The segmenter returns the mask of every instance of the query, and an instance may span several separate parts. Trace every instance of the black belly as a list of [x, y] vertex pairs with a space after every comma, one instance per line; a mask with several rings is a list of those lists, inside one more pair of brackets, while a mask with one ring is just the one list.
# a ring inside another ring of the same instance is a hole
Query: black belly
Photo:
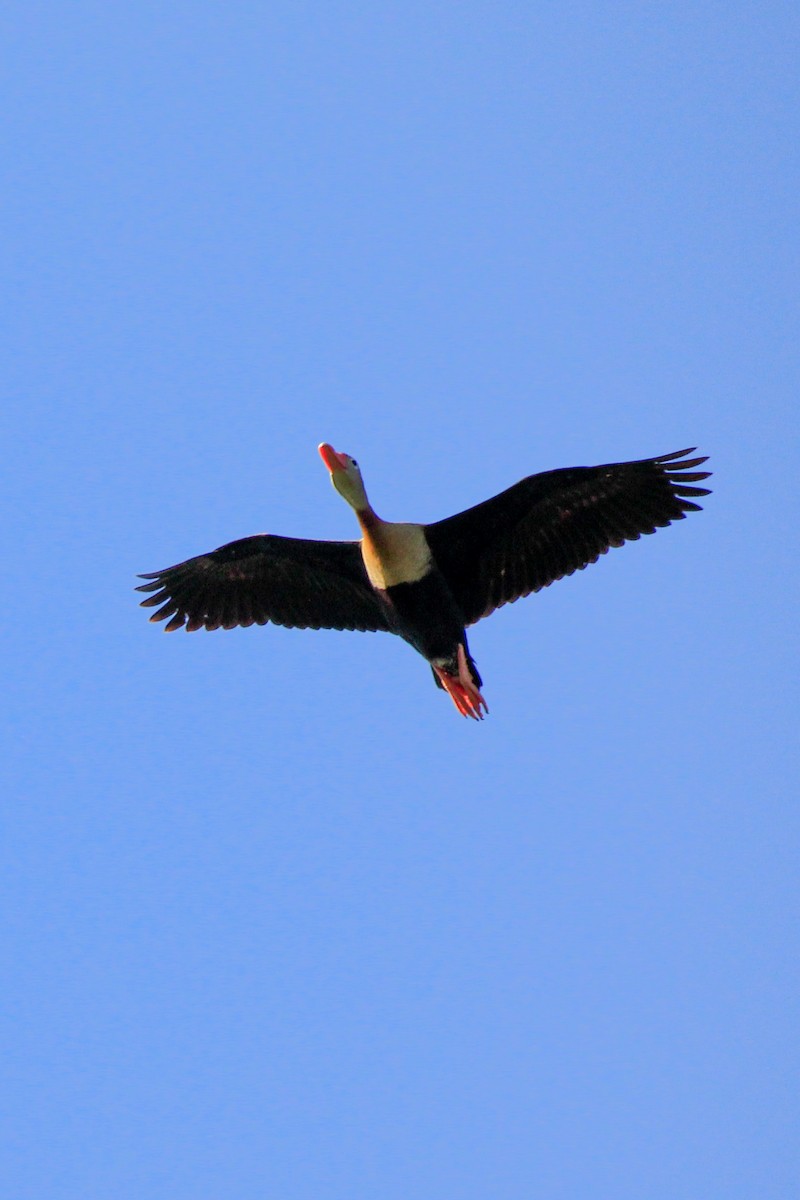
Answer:
[[389, 609], [396, 631], [428, 660], [452, 658], [460, 641], [465, 641], [463, 617], [444, 579], [435, 569], [419, 581], [394, 585], [381, 593]]

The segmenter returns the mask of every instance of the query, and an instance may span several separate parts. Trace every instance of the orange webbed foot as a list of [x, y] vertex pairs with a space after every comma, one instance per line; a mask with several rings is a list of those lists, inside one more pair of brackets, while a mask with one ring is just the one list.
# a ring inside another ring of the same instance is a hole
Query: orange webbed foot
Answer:
[[467, 661], [464, 646], [459, 643], [458, 652], [458, 661], [459, 671], [457, 676], [450, 674], [437, 666], [433, 668], [443, 687], [450, 696], [455, 706], [461, 715], [476, 720], [483, 720], [484, 714], [488, 714], [488, 706], [480, 691], [473, 682]]

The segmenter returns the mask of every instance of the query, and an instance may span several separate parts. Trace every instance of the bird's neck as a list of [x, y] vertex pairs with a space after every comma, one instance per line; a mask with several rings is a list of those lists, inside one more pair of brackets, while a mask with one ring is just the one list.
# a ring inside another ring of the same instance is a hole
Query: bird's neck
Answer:
[[369, 536], [387, 523], [378, 516], [370, 504], [366, 502], [365, 507], [354, 510], [362, 531], [365, 536]]
[[432, 555], [422, 526], [412, 523], [383, 521], [372, 512], [368, 515], [360, 512], [358, 516], [362, 528], [361, 551], [368, 577], [373, 587], [382, 591], [398, 585], [416, 583], [429, 574], [433, 566]]

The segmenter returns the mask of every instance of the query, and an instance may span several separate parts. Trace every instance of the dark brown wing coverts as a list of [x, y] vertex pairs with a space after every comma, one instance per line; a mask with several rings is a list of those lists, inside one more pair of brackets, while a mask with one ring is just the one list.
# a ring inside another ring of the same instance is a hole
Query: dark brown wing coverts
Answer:
[[162, 606], [150, 617], [151, 621], [167, 621], [165, 629], [170, 632], [184, 627], [187, 632], [271, 623], [288, 627], [372, 631], [389, 628], [378, 600], [368, 583], [358, 542], [325, 542], [264, 534], [241, 539], [161, 571], [139, 576], [150, 581], [136, 590], [154, 593], [141, 603], [146, 607]]
[[706, 457], [688, 458], [694, 448], [650, 459], [592, 467], [560, 469], [530, 476], [493, 498], [466, 511], [424, 527], [434, 555], [469, 625], [488, 615], [498, 607], [537, 591], [595, 561], [608, 550], [683, 518], [687, 512], [701, 509], [694, 499], [709, 494], [709, 489], [695, 485], [711, 473], [694, 469], [707, 461]]

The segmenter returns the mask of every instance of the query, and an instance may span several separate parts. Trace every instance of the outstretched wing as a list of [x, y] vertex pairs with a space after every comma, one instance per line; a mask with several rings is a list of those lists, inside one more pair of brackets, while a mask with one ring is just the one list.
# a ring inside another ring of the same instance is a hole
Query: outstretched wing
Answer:
[[530, 476], [493, 498], [466, 511], [424, 527], [433, 555], [463, 612], [467, 624], [474, 623], [497, 608], [541, 589], [595, 561], [610, 548], [651, 533], [701, 507], [690, 498], [709, 494], [708, 488], [694, 486], [711, 472], [693, 470], [706, 461], [706, 457], [688, 458], [694, 448], [634, 462], [555, 470]]
[[139, 577], [150, 581], [136, 590], [154, 593], [141, 603], [146, 607], [160, 606], [150, 621], [168, 620], [165, 631], [229, 628], [270, 622], [289, 627], [372, 631], [389, 629], [383, 610], [367, 578], [358, 543], [306, 540], [263, 534], [238, 540], [169, 568]]

